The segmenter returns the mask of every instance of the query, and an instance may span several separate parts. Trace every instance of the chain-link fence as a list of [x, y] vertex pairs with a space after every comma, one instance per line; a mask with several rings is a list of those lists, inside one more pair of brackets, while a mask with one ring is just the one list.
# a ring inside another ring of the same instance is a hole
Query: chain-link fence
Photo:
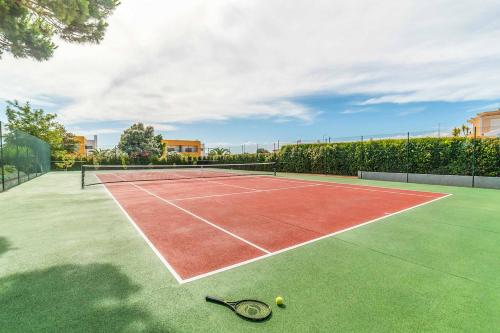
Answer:
[[11, 131], [7, 131], [0, 121], [0, 191], [4, 191], [50, 171], [50, 147], [48, 143], [33, 136], [18, 130]]
[[205, 157], [214, 153], [241, 154], [269, 153], [275, 152], [279, 151], [279, 150], [282, 145], [278, 139], [276, 142], [268, 143], [244, 143], [239, 145], [229, 144], [220, 144], [218, 145], [214, 144], [210, 144], [204, 147], [203, 154]]
[[500, 126], [490, 125], [486, 128], [469, 128], [465, 126], [453, 129], [444, 129], [440, 127], [430, 130], [345, 137], [335, 137], [324, 134], [316, 139], [278, 140], [271, 142], [252, 143], [248, 142], [237, 145], [207, 143], [201, 157], [186, 156], [181, 154], [169, 155], [167, 159], [157, 157], [138, 162], [125, 156], [117, 149], [101, 149], [85, 157], [82, 161], [78, 160], [70, 167], [61, 168], [54, 161], [54, 170], [79, 170], [82, 164], [189, 164], [230, 163], [279, 162], [279, 170], [285, 172], [311, 173], [356, 176], [359, 171], [392, 173], [500, 177]]
[[[294, 140], [277, 140], [270, 142], [247, 142], [239, 144], [211, 143], [206, 144], [203, 151], [203, 155], [207, 156], [211, 153], [240, 154], [270, 153], [279, 151], [281, 147], [288, 145], [340, 143], [345, 142], [354, 142], [362, 140], [372, 140], [395, 139], [406, 138], [407, 134], [405, 131], [400, 133], [387, 133], [362, 136], [352, 136], [340, 137], [324, 134], [316, 139], [310, 139], [298, 138]], [[451, 135], [451, 131], [438, 129], [436, 130], [412, 131], [412, 137], [445, 137]]]
[[301, 142], [285, 145], [280, 151], [281, 171], [317, 173], [355, 176], [358, 171], [416, 174], [480, 176], [500, 177], [500, 137], [492, 135], [487, 136], [479, 134], [475, 127], [471, 130], [466, 129], [460, 134], [444, 136], [437, 133], [421, 132], [412, 132], [391, 134], [362, 136], [350, 138], [330, 139], [326, 142], [307, 143]]

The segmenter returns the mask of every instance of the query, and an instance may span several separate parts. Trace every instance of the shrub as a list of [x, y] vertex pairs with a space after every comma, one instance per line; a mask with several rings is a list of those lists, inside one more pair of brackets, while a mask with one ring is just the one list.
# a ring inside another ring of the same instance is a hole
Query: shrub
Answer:
[[[323, 144], [310, 144], [288, 145], [282, 147], [279, 153], [280, 161], [280, 170], [289, 172], [310, 173], [322, 173], [344, 175], [356, 175], [358, 170], [385, 172], [401, 172], [439, 174], [468, 175], [472, 174], [474, 141], [468, 138], [414, 138], [409, 141], [402, 139], [375, 140], [364, 142], [358, 142]], [[500, 138], [488, 138], [475, 140], [475, 174], [485, 176], [500, 176]]]

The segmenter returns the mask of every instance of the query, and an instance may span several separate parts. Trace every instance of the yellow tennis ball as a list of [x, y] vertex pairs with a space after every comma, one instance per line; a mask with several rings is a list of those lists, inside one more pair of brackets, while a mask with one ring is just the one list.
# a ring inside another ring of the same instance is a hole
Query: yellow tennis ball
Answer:
[[277, 305], [283, 305], [284, 300], [283, 299], [281, 296], [277, 296], [279, 297], [276, 297], [275, 301]]

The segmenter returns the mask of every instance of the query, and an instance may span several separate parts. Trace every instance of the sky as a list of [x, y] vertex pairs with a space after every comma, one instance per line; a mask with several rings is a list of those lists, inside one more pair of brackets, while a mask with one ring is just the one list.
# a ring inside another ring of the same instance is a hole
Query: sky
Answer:
[[[58, 115], [58, 119], [72, 132], [90, 137], [97, 133], [101, 147], [112, 147], [118, 142], [121, 132], [136, 121], [151, 125], [167, 139], [199, 139], [209, 146], [303, 141], [388, 133], [449, 131], [452, 127], [461, 125], [478, 112], [500, 108], [500, 2], [496, 0], [437, 0], [433, 1], [387, 0], [375, 2], [370, 0], [293, 0], [180, 0], [124, 0], [111, 17], [105, 39], [98, 45], [69, 44], [59, 41], [54, 57], [45, 62], [3, 56], [0, 60], [0, 109], [4, 110], [5, 101], [17, 99]], [[0, 120], [5, 120], [4, 112], [0, 112]]]

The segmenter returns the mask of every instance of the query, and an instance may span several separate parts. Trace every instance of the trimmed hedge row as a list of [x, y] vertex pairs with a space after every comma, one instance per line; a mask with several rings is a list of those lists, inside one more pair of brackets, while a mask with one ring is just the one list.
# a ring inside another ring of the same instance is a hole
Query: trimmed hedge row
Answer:
[[289, 172], [346, 175], [356, 176], [359, 170], [381, 172], [392, 172], [430, 174], [471, 175], [474, 168], [474, 174], [480, 176], [500, 176], [500, 138], [489, 138], [473, 140], [468, 138], [416, 138], [410, 139], [409, 143], [404, 139], [391, 139], [360, 142], [284, 145], [278, 153], [246, 154], [234, 154], [195, 158], [174, 154], [170, 155], [165, 158], [154, 158], [147, 161], [133, 161], [127, 157], [103, 159], [95, 162], [91, 155], [84, 161], [75, 163], [71, 170], [78, 170], [82, 164], [170, 164], [181, 165], [190, 164], [219, 163], [224, 164], [265, 162], [278, 161], [278, 171]]
[[[70, 171], [76, 171], [81, 169], [81, 166], [86, 164], [90, 165], [94, 164], [99, 165], [122, 165], [139, 164], [146, 165], [150, 164], [157, 165], [181, 165], [204, 164], [233, 164], [266, 162], [277, 161], [277, 154], [246, 154], [229, 155], [207, 156], [198, 157], [184, 156], [180, 154], [170, 154], [165, 158], [153, 157], [147, 160], [143, 159], [131, 159], [125, 154], [118, 156], [111, 155], [104, 158], [97, 159], [92, 155], [80, 157], [78, 159], [71, 167], [67, 168]], [[66, 170], [66, 168], [59, 167], [60, 161], [52, 161], [52, 170], [55, 171], [59, 170], [61, 171]]]
[[356, 175], [358, 170], [382, 172], [391, 172], [431, 174], [471, 175], [474, 167], [475, 175], [488, 176], [500, 176], [500, 138], [477, 139], [474, 144], [474, 140], [466, 138], [414, 138], [409, 141], [402, 139], [372, 140], [374, 141], [325, 144], [304, 144], [283, 146], [279, 153], [281, 171], [305, 173], [321, 173], [343, 175]]

